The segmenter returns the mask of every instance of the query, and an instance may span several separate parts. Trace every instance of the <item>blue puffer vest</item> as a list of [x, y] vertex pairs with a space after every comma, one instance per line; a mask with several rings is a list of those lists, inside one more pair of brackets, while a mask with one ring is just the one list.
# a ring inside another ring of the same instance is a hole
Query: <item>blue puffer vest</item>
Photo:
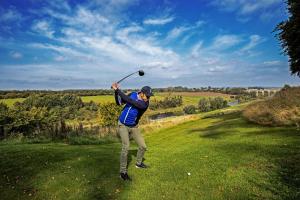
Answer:
[[[138, 116], [139, 112], [138, 108], [137, 108], [132, 105], [128, 103], [127, 103], [123, 109], [123, 110], [119, 118], [119, 121], [123, 124], [131, 127], [136, 125], [137, 124], [136, 120]], [[131, 99], [138, 101], [138, 94], [137, 92], [133, 92], [130, 96]]]

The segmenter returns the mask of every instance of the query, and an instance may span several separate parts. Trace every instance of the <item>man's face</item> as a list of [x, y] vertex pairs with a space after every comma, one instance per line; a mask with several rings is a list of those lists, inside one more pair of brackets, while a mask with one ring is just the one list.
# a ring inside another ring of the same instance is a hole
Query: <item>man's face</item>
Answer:
[[141, 99], [146, 102], [150, 100], [148, 98], [142, 91], [140, 94]]

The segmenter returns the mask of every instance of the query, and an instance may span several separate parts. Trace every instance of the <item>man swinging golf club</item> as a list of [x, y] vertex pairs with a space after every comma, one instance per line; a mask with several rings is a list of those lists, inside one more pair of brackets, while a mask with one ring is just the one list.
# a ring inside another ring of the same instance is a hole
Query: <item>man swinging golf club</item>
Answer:
[[143, 162], [143, 157], [146, 150], [146, 145], [144, 139], [139, 130], [138, 125], [140, 119], [144, 112], [148, 109], [150, 96], [154, 96], [149, 86], [145, 86], [138, 92], [134, 92], [129, 95], [124, 94], [119, 88], [119, 83], [113, 83], [112, 87], [115, 91], [115, 99], [117, 104], [120, 105], [125, 104], [125, 105], [120, 115], [118, 125], [118, 130], [122, 143], [122, 148], [120, 158], [120, 177], [124, 180], [131, 180], [127, 173], [127, 159], [130, 142], [130, 136], [134, 139], [138, 145], [137, 159], [136, 164], [136, 168], [148, 168]]

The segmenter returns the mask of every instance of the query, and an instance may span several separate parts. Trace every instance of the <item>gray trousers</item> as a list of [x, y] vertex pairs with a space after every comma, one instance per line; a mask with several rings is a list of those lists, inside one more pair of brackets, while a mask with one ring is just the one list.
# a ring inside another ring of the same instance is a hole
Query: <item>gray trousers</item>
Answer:
[[137, 160], [137, 164], [143, 163], [142, 162], [142, 160], [147, 147], [146, 146], [143, 136], [142, 136], [138, 127], [128, 127], [119, 122], [118, 125], [118, 132], [120, 136], [122, 144], [122, 148], [120, 158], [120, 173], [125, 173], [127, 172], [127, 168], [128, 152], [130, 145], [130, 138], [132, 137], [138, 145]]

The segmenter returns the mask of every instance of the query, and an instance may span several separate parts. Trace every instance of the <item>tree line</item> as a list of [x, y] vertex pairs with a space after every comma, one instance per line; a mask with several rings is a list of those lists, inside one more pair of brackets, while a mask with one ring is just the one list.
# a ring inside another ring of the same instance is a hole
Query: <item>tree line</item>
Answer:
[[112, 90], [104, 89], [98, 89], [96, 90], [62, 90], [60, 91], [44, 90], [4, 90], [0, 91], [0, 99], [20, 98], [26, 98], [32, 95], [36, 95], [43, 96], [51, 94], [54, 95], [68, 95], [87, 96], [91, 96], [108, 95], [112, 95], [113, 93], [113, 91]]
[[[112, 95], [113, 95], [113, 90], [109, 89], [87, 89], [79, 90], [73, 89], [75, 90], [63, 90], [59, 91], [47, 90], [0, 90], [0, 99], [24, 98], [26, 98], [33, 95], [45, 96], [46, 95], [66, 95], [89, 96]], [[226, 87], [220, 87], [222, 88], [207, 86], [209, 87], [191, 88], [179, 86], [175, 86], [177, 87], [158, 88], [154, 88], [153, 91], [154, 93], [165, 92], [169, 92], [167, 93], [174, 92], [214, 92], [234, 95], [238, 95], [247, 93], [247, 88], [238, 87], [234, 88]], [[126, 92], [125, 93], [133, 89], [126, 89], [122, 91]]]
[[[116, 125], [118, 114], [122, 108], [112, 103], [106, 104], [97, 104], [93, 102], [84, 103], [79, 96], [67, 94], [66, 95], [54, 94], [48, 94], [46, 95], [32, 95], [25, 99], [22, 103], [18, 102], [11, 107], [8, 107], [5, 103], [0, 103], [0, 137], [3, 138], [9, 137], [15, 135], [21, 134], [29, 137], [42, 136], [54, 138], [65, 138], [69, 134], [74, 133], [78, 134], [87, 130], [83, 122], [89, 122], [92, 120], [97, 120], [98, 130], [102, 127], [107, 127]], [[95, 127], [90, 126], [90, 130]]]
[[217, 97], [213, 98], [209, 97], [211, 98], [204, 98], [200, 99], [198, 103], [198, 107], [197, 107], [194, 105], [189, 105], [184, 107], [183, 109], [184, 113], [189, 114], [193, 114], [197, 113], [197, 109], [200, 112], [207, 112], [211, 111], [228, 107], [228, 101], [222, 98], [223, 97]]

